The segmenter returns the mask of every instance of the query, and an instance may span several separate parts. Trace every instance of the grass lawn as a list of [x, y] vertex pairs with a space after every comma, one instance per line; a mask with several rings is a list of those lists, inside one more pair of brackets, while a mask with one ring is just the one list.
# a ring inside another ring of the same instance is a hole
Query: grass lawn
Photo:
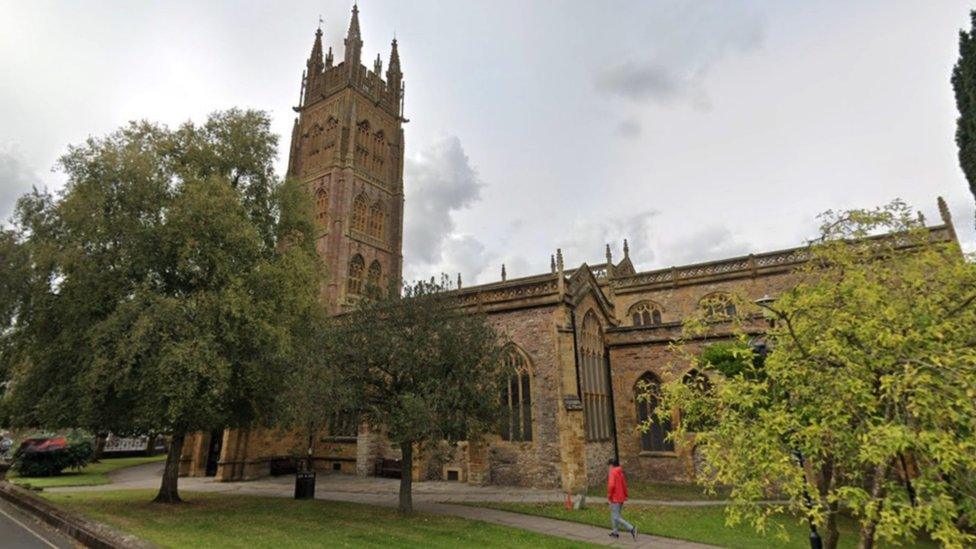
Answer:
[[[714, 494], [707, 494], [701, 486], [685, 483], [645, 482], [641, 481], [628, 481], [628, 496], [632, 499], [683, 501], [712, 500], [723, 500], [728, 499], [729, 489], [720, 489]], [[602, 500], [606, 498], [606, 482], [600, 486], [588, 488], [588, 497]]]
[[[809, 529], [795, 520], [784, 519], [780, 522], [787, 528], [790, 539], [786, 541], [770, 536], [761, 536], [748, 526], [725, 527], [723, 506], [687, 507], [631, 505], [624, 508], [623, 517], [636, 526], [639, 532], [718, 545], [731, 548], [755, 549], [762, 548], [790, 548], [805, 549], [809, 547]], [[591, 502], [584, 511], [568, 511], [560, 504], [544, 504], [488, 503], [479, 505], [492, 508], [597, 525], [609, 529], [609, 509], [601, 502]], [[844, 518], [840, 525], [840, 547], [848, 548], [856, 546], [856, 525], [854, 521]], [[933, 542], [917, 541], [911, 547], [938, 547]]]
[[145, 456], [114, 458], [103, 458], [99, 463], [92, 463], [77, 471], [67, 470], [58, 476], [48, 477], [20, 477], [15, 471], [10, 471], [7, 475], [7, 480], [18, 485], [39, 488], [71, 486], [88, 486], [108, 484], [110, 480], [106, 474], [116, 470], [146, 463], [164, 461], [166, 457], [164, 454], [155, 456]]
[[292, 499], [204, 493], [182, 493], [188, 504], [164, 506], [149, 503], [156, 491], [124, 490], [126, 491], [41, 493], [50, 501], [165, 547], [251, 548], [260, 547], [322, 547], [326, 546], [446, 548], [463, 547], [527, 547], [560, 548], [581, 547], [580, 543], [491, 524], [444, 516], [417, 514], [408, 518], [399, 517], [393, 509], [330, 501], [297, 501]]

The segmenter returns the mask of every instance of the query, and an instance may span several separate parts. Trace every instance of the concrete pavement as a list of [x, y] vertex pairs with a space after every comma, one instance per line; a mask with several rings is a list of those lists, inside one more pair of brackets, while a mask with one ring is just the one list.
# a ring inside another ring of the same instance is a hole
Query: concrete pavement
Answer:
[[[413, 500], [415, 509], [420, 512], [453, 516], [497, 524], [592, 544], [627, 547], [675, 549], [704, 549], [712, 546], [675, 539], [639, 534], [636, 543], [625, 533], [618, 541], [608, 537], [609, 529], [578, 523], [466, 505], [463, 503], [496, 502], [523, 503], [561, 503], [566, 495], [556, 490], [541, 490], [513, 487], [475, 486], [454, 482], [427, 482], [413, 483]], [[317, 499], [349, 502], [388, 507], [397, 506], [398, 479], [362, 478], [340, 474], [320, 473], [317, 479], [315, 495]], [[283, 476], [243, 482], [215, 482], [212, 478], [186, 477], [180, 479], [180, 489], [189, 492], [225, 493], [271, 497], [294, 497], [294, 476]], [[163, 467], [163, 463], [153, 463], [120, 470], [109, 474], [113, 482], [103, 486], [50, 488], [51, 492], [133, 489], [154, 489], [159, 487]], [[715, 504], [715, 502], [664, 502], [668, 504]], [[630, 505], [643, 502], [631, 499]], [[602, 505], [602, 500], [593, 503]]]

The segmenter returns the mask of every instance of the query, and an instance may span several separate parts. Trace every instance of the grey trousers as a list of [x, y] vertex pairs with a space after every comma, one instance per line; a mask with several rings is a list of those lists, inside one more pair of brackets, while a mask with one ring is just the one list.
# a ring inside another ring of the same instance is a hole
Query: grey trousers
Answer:
[[621, 511], [624, 503], [611, 503], [610, 506], [611, 512], [612, 532], [619, 533], [618, 529], [618, 525], [624, 528], [627, 533], [633, 530], [633, 526], [621, 517]]

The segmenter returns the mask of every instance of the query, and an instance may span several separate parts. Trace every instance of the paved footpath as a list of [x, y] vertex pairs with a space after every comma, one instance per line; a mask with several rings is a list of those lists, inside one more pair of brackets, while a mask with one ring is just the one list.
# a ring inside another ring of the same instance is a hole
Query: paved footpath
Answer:
[[[663, 537], [639, 534], [636, 543], [625, 533], [619, 540], [614, 540], [608, 536], [609, 529], [578, 523], [466, 505], [461, 503], [496, 502], [523, 503], [561, 503], [566, 495], [558, 491], [503, 487], [481, 487], [453, 482], [428, 481], [413, 484], [414, 510], [434, 514], [447, 515], [497, 524], [587, 543], [625, 547], [676, 549], [708, 548], [713, 546]], [[396, 506], [399, 481], [395, 479], [363, 478], [338, 474], [318, 474], [315, 494], [317, 499], [340, 501], [390, 507]], [[293, 497], [294, 479], [290, 475], [243, 482], [216, 482], [211, 478], [188, 477], [180, 478], [180, 489], [187, 491], [225, 493], [274, 497]], [[89, 491], [131, 489], [154, 489], [159, 486], [163, 465], [158, 462], [108, 473], [113, 482], [107, 485], [84, 487], [49, 488], [48, 491]], [[713, 505], [717, 502], [659, 502], [673, 505]], [[631, 500], [630, 504], [658, 502]]]

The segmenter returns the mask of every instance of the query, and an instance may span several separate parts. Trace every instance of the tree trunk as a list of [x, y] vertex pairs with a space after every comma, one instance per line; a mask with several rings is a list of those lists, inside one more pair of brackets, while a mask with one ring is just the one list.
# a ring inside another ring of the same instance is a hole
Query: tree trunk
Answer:
[[100, 432], [96, 434], [96, 436], [92, 461], [98, 463], [102, 456], [106, 442], [108, 433], [104, 432]]
[[878, 502], [879, 508], [874, 510], [874, 517], [870, 518], [861, 525], [858, 549], [873, 549], [875, 541], [876, 528], [879, 520], [881, 502], [879, 501], [883, 495], [884, 485], [889, 469], [889, 463], [885, 462], [876, 467], [872, 481], [871, 496], [871, 502]]
[[399, 513], [404, 514], [412, 513], [412, 462], [413, 454], [412, 442], [401, 442], [402, 459], [401, 472], [401, 478], [399, 490], [399, 505], [398, 509]]
[[828, 511], [825, 523], [825, 535], [823, 541], [823, 545], [825, 549], [835, 549], [838, 547], [839, 539], [839, 533], [837, 524], [838, 504], [835, 502], [828, 505]]
[[830, 501], [829, 495], [832, 488], [835, 474], [833, 462], [833, 458], [829, 458], [824, 461], [820, 468], [820, 473], [817, 484], [821, 506], [822, 505], [828, 510], [825, 517], [824, 532], [822, 539], [824, 549], [836, 549], [839, 541], [839, 534], [837, 523], [838, 503]]
[[160, 488], [156, 497], [153, 501], [156, 503], [181, 503], [178, 493], [179, 464], [185, 435], [182, 433], [173, 433], [170, 442]]

